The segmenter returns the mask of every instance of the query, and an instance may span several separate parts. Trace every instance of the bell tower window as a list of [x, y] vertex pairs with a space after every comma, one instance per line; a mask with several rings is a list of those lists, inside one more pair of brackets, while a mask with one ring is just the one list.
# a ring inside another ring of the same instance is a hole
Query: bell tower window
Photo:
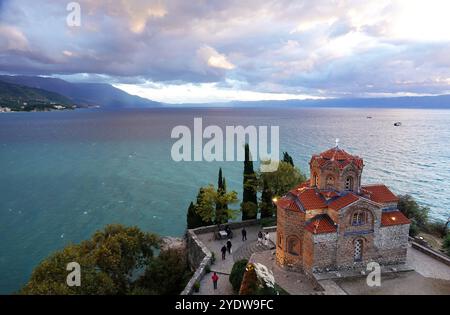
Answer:
[[331, 189], [334, 188], [334, 177], [332, 176], [327, 176], [326, 181], [326, 187], [327, 189]]
[[346, 190], [353, 191], [354, 189], [354, 184], [353, 177], [350, 176], [346, 178], [345, 187]]

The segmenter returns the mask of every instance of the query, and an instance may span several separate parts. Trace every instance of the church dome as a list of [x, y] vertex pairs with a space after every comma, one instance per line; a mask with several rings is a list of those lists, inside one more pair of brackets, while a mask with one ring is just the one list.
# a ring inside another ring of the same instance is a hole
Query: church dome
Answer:
[[330, 161], [337, 163], [340, 168], [343, 168], [349, 164], [353, 164], [360, 169], [363, 167], [363, 159], [358, 156], [349, 154], [344, 150], [336, 146], [319, 154], [313, 155], [311, 159], [311, 163], [317, 161], [320, 167]]

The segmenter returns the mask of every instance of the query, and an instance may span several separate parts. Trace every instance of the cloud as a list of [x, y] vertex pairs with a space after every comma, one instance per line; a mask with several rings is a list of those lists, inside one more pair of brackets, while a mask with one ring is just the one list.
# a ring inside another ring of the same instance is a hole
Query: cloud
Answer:
[[203, 59], [206, 64], [211, 67], [216, 68], [228, 70], [231, 70], [235, 68], [235, 67], [232, 63], [228, 61], [226, 56], [217, 52], [214, 48], [213, 48], [209, 46], [205, 45], [200, 48], [199, 48], [197, 52], [201, 59]]
[[31, 1], [25, 0], [5, 0], [0, 8], [0, 68], [11, 73], [53, 75], [78, 80], [109, 80], [118, 84], [151, 82], [168, 86], [214, 86], [217, 93], [231, 82], [242, 82], [241, 86], [231, 88], [243, 91], [284, 95], [337, 96], [358, 96], [385, 95], [400, 93], [439, 94], [449, 90], [450, 64], [448, 56], [450, 52], [450, 21], [445, 17], [450, 8], [449, 0], [383, 0], [375, 1], [347, 0], [249, 1], [119, 0], [81, 0], [82, 27], [67, 27], [66, 22], [66, 3], [56, 0]]
[[24, 34], [20, 30], [13, 26], [5, 25], [0, 25], [0, 51], [26, 51], [28, 48], [28, 41]]

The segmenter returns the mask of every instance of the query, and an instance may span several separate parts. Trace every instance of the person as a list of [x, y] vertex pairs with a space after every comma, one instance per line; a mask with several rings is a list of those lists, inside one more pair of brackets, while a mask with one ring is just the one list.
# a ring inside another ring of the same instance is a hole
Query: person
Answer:
[[222, 255], [222, 260], [225, 260], [226, 256], [227, 247], [224, 245], [223, 246], [221, 249]]
[[262, 241], [263, 235], [261, 231], [259, 231], [258, 234], [258, 244], [262, 243]]
[[231, 232], [232, 234], [231, 228], [227, 225], [225, 229], [226, 233], [227, 233], [227, 237], [230, 238], [231, 236]]
[[247, 239], [247, 232], [245, 228], [246, 227], [244, 227], [241, 232], [242, 232], [242, 241], [246, 241]]
[[227, 244], [226, 243], [228, 252], [230, 255], [231, 253], [232, 244], [230, 239], [228, 239]]
[[219, 278], [216, 272], [214, 272], [214, 274], [212, 275], [213, 287], [215, 291], [217, 288], [218, 280]]
[[267, 246], [268, 246], [269, 237], [269, 233], [267, 232], [265, 232], [264, 237], [264, 245]]

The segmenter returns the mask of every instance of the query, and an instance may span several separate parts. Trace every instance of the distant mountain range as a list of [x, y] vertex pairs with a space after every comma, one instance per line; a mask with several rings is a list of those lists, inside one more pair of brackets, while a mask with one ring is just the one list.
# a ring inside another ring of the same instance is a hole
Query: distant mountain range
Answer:
[[65, 81], [61, 79], [35, 76], [14, 76], [0, 75], [0, 81], [48, 91], [59, 94], [74, 103], [79, 107], [99, 106], [103, 108], [130, 108], [135, 107], [139, 108], [154, 107], [159, 107], [163, 104], [157, 102], [129, 94], [108, 84], [98, 83], [73, 83]]
[[[66, 99], [73, 103], [78, 107], [86, 107], [97, 106], [110, 109], [125, 108], [183, 107], [257, 107], [261, 108], [280, 107], [326, 107], [375, 108], [421, 108], [446, 109], [450, 108], [450, 95], [428, 96], [395, 97], [375, 98], [349, 98], [331, 99], [311, 100], [257, 101], [236, 101], [219, 103], [201, 104], [192, 103], [188, 104], [166, 104], [154, 101], [129, 94], [108, 84], [100, 83], [72, 83], [60, 79], [35, 76], [16, 76], [0, 75], [0, 81], [55, 93], [59, 95], [58, 97]], [[3, 89], [0, 93], [7, 93]]]
[[400, 97], [367, 98], [344, 98], [340, 99], [302, 100], [266, 101], [241, 102], [239, 101], [229, 102], [227, 106], [236, 107], [328, 107], [343, 108], [347, 107], [352, 108], [419, 108], [442, 109], [450, 109], [450, 95], [439, 95], [437, 96], [422, 96]]
[[193, 103], [176, 105], [178, 107], [224, 107], [247, 108], [279, 108], [286, 107], [291, 108], [295, 107], [302, 108], [326, 107], [335, 108], [417, 108], [440, 109], [450, 109], [450, 95], [439, 95], [437, 96], [422, 96], [400, 97], [366, 98], [356, 98], [326, 99], [315, 100], [313, 99], [299, 100], [243, 101], [236, 101], [207, 104], [199, 104]]
[[72, 109], [76, 107], [74, 103], [69, 99], [59, 94], [52, 92], [36, 88], [32, 88], [20, 85], [0, 81], [0, 105], [1, 111], [5, 111], [9, 110], [16, 111], [49, 110], [62, 109]]

